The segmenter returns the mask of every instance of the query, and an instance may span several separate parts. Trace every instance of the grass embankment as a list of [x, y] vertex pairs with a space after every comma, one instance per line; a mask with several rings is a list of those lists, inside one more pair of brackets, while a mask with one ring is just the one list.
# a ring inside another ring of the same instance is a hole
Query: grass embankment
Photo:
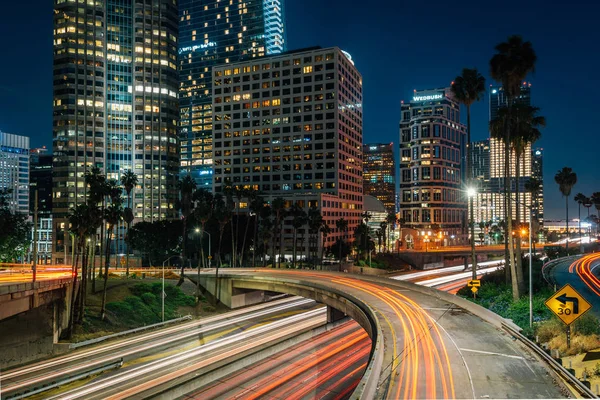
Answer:
[[[92, 294], [90, 283], [86, 304], [86, 312], [82, 325], [76, 325], [72, 341], [77, 342], [156, 323], [161, 321], [161, 301], [162, 281], [152, 274], [146, 274], [146, 279], [140, 280], [134, 275], [128, 280], [116, 276], [112, 277], [109, 275], [107, 295], [106, 316], [104, 322], [100, 318], [103, 280], [98, 281], [96, 286], [97, 292]], [[176, 318], [187, 314], [197, 317], [212, 315], [223, 310], [216, 310], [202, 296], [196, 304], [195, 285], [187, 281], [180, 287], [175, 286], [178, 280], [178, 276], [167, 272], [165, 286], [165, 320]]]

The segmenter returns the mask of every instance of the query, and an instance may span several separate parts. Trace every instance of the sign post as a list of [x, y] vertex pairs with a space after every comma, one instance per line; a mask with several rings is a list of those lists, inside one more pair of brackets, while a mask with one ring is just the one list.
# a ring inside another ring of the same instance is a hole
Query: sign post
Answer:
[[467, 284], [468, 287], [470, 287], [474, 297], [474, 299], [476, 298], [476, 294], [478, 290], [478, 289], [481, 285], [481, 283], [479, 279], [475, 279], [473, 280], [469, 280]]
[[592, 308], [591, 304], [584, 299], [571, 285], [567, 284], [546, 300], [545, 304], [567, 327], [566, 331], [567, 347], [570, 348], [570, 325], [589, 310]]

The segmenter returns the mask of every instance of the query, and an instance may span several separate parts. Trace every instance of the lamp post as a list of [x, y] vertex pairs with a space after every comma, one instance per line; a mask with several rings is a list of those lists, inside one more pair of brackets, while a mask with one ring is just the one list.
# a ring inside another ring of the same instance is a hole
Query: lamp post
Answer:
[[469, 198], [469, 212], [470, 238], [471, 253], [472, 263], [472, 279], [475, 280], [477, 279], [477, 260], [475, 250], [475, 244], [474, 225], [475, 227], [474, 218], [474, 200], [473, 200], [477, 193], [476, 189], [473, 187], [467, 188], [467, 194]]
[[162, 322], [164, 322], [164, 303], [165, 295], [166, 295], [164, 290], [165, 288], [165, 283], [164, 270], [166, 262], [167, 262], [171, 259], [177, 257], [181, 258], [181, 256], [177, 255], [173, 255], [166, 259], [162, 264], [162, 291], [161, 296], [162, 300], [161, 302], [162, 306], [161, 310]]
[[[211, 252], [211, 236], [206, 230], [202, 230], [196, 227], [195, 231], [200, 233], [201, 237], [201, 242], [200, 244], [202, 249], [202, 234], [206, 233], [207, 234], [209, 239], [208, 260], [208, 266], [210, 269], [211, 259], [212, 259]], [[197, 298], [199, 302], [200, 293], [199, 291], [200, 271], [200, 265], [198, 265], [197, 276], [197, 281], [196, 285], [197, 293]]]

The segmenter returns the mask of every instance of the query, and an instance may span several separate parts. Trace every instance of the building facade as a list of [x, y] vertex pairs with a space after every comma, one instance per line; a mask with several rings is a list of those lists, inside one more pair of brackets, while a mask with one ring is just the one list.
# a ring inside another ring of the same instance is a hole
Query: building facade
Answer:
[[[53, 157], [46, 148], [36, 148], [30, 150], [30, 213], [32, 222], [35, 222], [35, 216], [36, 206], [35, 202], [37, 190], [37, 211], [38, 215], [37, 238], [37, 248], [38, 264], [50, 263], [52, 259], [52, 171]], [[32, 233], [29, 259], [32, 261], [35, 229], [32, 226]]]
[[[293, 202], [301, 196], [313, 196], [316, 203], [311, 203], [320, 209], [332, 232], [327, 238], [326, 246], [331, 245], [339, 236], [351, 241], [353, 229], [360, 223], [363, 203], [362, 161], [362, 78], [350, 59], [338, 48], [311, 48], [269, 57], [214, 67], [212, 72], [214, 81], [213, 96], [214, 191], [218, 194], [231, 187], [254, 189], [262, 192], [269, 198], [280, 197]], [[348, 232], [338, 232], [334, 222], [342, 217], [349, 222]], [[285, 226], [285, 235], [291, 234], [291, 227]]]
[[30, 165], [29, 146], [29, 137], [11, 134], [0, 131], [0, 190], [9, 190], [9, 206], [13, 212], [28, 215], [29, 211], [29, 169]]
[[396, 213], [396, 207], [395, 200], [396, 196], [396, 185], [395, 174], [396, 166], [394, 154], [393, 143], [385, 144], [374, 144], [363, 144], [363, 184], [364, 194], [373, 196], [383, 203], [388, 213]]
[[[177, 180], [179, 165], [179, 143], [177, 133], [178, 106], [177, 99], [178, 82], [177, 65], [178, 16], [177, 3], [169, 0], [74, 2], [54, 0], [54, 60], [53, 175], [54, 254], [67, 254], [71, 251], [68, 235], [67, 217], [69, 209], [85, 200], [86, 190], [84, 179], [85, 172], [95, 166], [101, 169], [108, 179], [119, 179], [123, 172], [130, 170], [137, 174], [139, 181], [133, 196], [133, 212], [136, 220], [156, 220], [176, 217]], [[117, 251], [123, 247], [124, 228], [120, 227], [116, 234]]]
[[540, 189], [538, 195], [532, 199], [533, 215], [535, 220], [537, 220], [540, 225], [540, 228], [544, 226], [544, 195], [543, 172], [543, 148], [534, 148], [532, 151], [532, 179], [535, 179], [540, 182]]
[[401, 198], [400, 211], [406, 225], [418, 231], [435, 230], [437, 227], [444, 237], [465, 235], [466, 217], [466, 193], [463, 183], [464, 159], [466, 128], [460, 121], [460, 105], [454, 98], [449, 87], [437, 89], [415, 91], [411, 101], [401, 105], [400, 138], [400, 184]]
[[[180, 0], [180, 20], [179, 63], [180, 85], [179, 93], [180, 109], [181, 174], [190, 174], [200, 187], [211, 189], [213, 168], [213, 155], [212, 132], [214, 124], [212, 108], [212, 89], [213, 83], [212, 70], [214, 66], [280, 53], [285, 50], [284, 9], [284, 0], [262, 0], [258, 1], [236, 0], [229, 1], [211, 0]], [[227, 89], [220, 87], [215, 92], [220, 92]]]

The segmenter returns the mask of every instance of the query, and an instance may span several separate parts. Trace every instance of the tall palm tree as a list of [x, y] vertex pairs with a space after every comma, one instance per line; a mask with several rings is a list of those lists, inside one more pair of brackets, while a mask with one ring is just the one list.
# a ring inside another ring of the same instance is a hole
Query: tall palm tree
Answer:
[[402, 243], [403, 239], [402, 234], [402, 230], [405, 223], [406, 225], [406, 219], [404, 218], [399, 218], [397, 221], [400, 226], [400, 233], [399, 231], [400, 239], [400, 243]]
[[180, 196], [178, 204], [182, 217], [182, 256], [181, 275], [177, 285], [180, 286], [184, 281], [184, 271], [186, 263], [186, 253], [187, 231], [187, 226], [188, 218], [192, 213], [194, 205], [193, 200], [193, 194], [197, 186], [195, 181], [190, 175], [186, 175], [179, 183], [179, 188]]
[[256, 208], [262, 206], [262, 199], [257, 203], [256, 201], [258, 197], [258, 192], [253, 189], [249, 189], [244, 192], [246, 197], [248, 201], [248, 212], [246, 215], [244, 231], [241, 249], [240, 255], [239, 266], [243, 268], [244, 262], [244, 256], [246, 247], [246, 243], [250, 222], [251, 217], [254, 217], [254, 224], [256, 224], [257, 218], [257, 212], [255, 212]]
[[[104, 320], [105, 316], [106, 297], [108, 277], [108, 273], [110, 262], [110, 256], [111, 238], [115, 228], [123, 218], [122, 199], [120, 196], [121, 191], [119, 191], [119, 195], [111, 196], [111, 204], [105, 208], [104, 217], [107, 229], [105, 263], [104, 276], [104, 283], [100, 315], [102, 320]], [[116, 192], [112, 192], [113, 195]]]
[[[481, 100], [485, 91], [485, 78], [475, 69], [464, 68], [461, 75], [456, 77], [451, 87], [452, 92], [459, 103], [464, 104], [467, 110], [467, 163], [466, 167], [467, 187], [472, 186], [472, 165], [471, 125], [471, 105], [476, 102]], [[476, 264], [475, 249], [473, 196], [469, 196], [470, 206], [470, 228], [471, 238], [470, 242], [473, 262], [473, 279], [476, 279], [476, 272], [477, 268]]]
[[[388, 225], [386, 221], [382, 221], [379, 225], [382, 236], [381, 240], [383, 241], [383, 246], [385, 250], [387, 239], [387, 229]], [[379, 252], [381, 253], [382, 251], [381, 246]]]
[[258, 231], [259, 219], [264, 208], [266, 208], [265, 205], [264, 200], [257, 192], [253, 192], [254, 194], [250, 197], [251, 199], [249, 203], [249, 209], [254, 218], [253, 228], [253, 243], [252, 266], [255, 267], [256, 253], [258, 249], [257, 239]]
[[[590, 200], [593, 204], [597, 210], [598, 214], [598, 218], [600, 218], [600, 192], [594, 192], [591, 196]], [[598, 230], [598, 225], [597, 227], [597, 232]]]
[[559, 170], [555, 176], [555, 182], [559, 185], [559, 189], [561, 193], [565, 198], [566, 204], [566, 232], [567, 234], [566, 249], [568, 253], [569, 237], [569, 230], [568, 207], [568, 199], [571, 193], [572, 188], [574, 187], [577, 182], [577, 175], [570, 167], [564, 167], [560, 170]]
[[286, 214], [292, 217], [293, 236], [293, 260], [292, 265], [295, 270], [296, 265], [297, 253], [296, 255], [297, 247], [297, 230], [304, 226], [307, 221], [307, 217], [306, 213], [302, 207], [295, 203], [290, 208]]
[[[590, 209], [593, 204], [591, 198], [586, 196], [584, 202], [583, 201], [583, 205], [587, 210], [587, 217], [588, 221], [587, 221], [589, 224], [590, 214]], [[588, 235], [592, 236], [591, 235], [591, 223], [588, 230]]]
[[578, 204], [578, 220], [579, 218], [578, 225], [578, 229], [580, 238], [582, 237], [581, 226], [581, 205], [584, 204], [587, 198], [584, 194], [580, 193], [577, 193], [574, 197], [574, 202], [575, 200]]
[[[121, 177], [121, 182], [127, 194], [127, 206], [124, 211], [124, 219], [127, 225], [127, 234], [129, 231], [131, 222], [133, 221], [134, 217], [132, 208], [131, 195], [133, 188], [138, 184], [138, 178], [136, 174], [130, 170], [126, 170]], [[126, 261], [126, 280], [129, 275], [129, 264], [130, 248], [129, 243], [127, 240]]]
[[316, 261], [318, 249], [318, 236], [324, 222], [321, 212], [317, 207], [313, 206], [309, 208], [307, 215], [308, 220], [309, 236], [309, 244], [308, 248], [309, 252], [308, 257], [312, 259], [314, 263], [312, 268], [315, 268]]
[[363, 218], [366, 229], [366, 234], [361, 236], [365, 243], [364, 244], [366, 250], [367, 248], [367, 253], [365, 253], [365, 261], [367, 258], [369, 253], [368, 250], [369, 245], [368, 245], [370, 233], [370, 229], [368, 223], [372, 216], [368, 211], [366, 211], [362, 213], [362, 218]]
[[[539, 229], [539, 199], [542, 188], [542, 181], [538, 179], [534, 178], [530, 178], [525, 184], [525, 191], [529, 192], [532, 200], [532, 207], [534, 207], [536, 211], [535, 218], [534, 222], [536, 227], [536, 236]], [[536, 240], [533, 240], [533, 251], [535, 255], [535, 246]]]
[[[106, 196], [107, 190], [106, 181], [106, 177], [98, 167], [93, 167], [88, 171], [86, 172], [84, 177], [86, 185], [88, 189], [88, 204], [95, 205], [100, 207], [100, 219], [104, 215], [104, 211], [106, 204]], [[101, 272], [104, 250], [104, 236], [105, 224], [100, 222], [100, 265], [99, 269]], [[96, 281], [95, 258], [93, 258], [92, 263], [91, 274], [90, 274], [92, 282], [92, 292], [96, 293]]]
[[398, 219], [395, 213], [391, 212], [386, 216], [386, 221], [388, 225], [389, 229], [388, 230], [388, 241], [387, 239], [388, 247], [388, 252], [389, 250], [389, 246], [391, 243], [391, 233], [395, 228], [395, 226], [398, 221]]
[[[515, 193], [516, 199], [515, 203], [516, 211], [516, 223], [519, 228], [521, 224], [521, 218], [520, 207], [521, 209], [520, 194], [521, 162], [524, 160], [524, 154], [531, 144], [537, 141], [541, 136], [540, 127], [546, 127], [546, 122], [545, 117], [538, 115], [539, 108], [525, 105], [514, 104], [510, 114], [512, 119], [509, 123], [512, 125], [510, 129], [513, 134], [511, 138], [511, 147], [515, 156], [515, 175], [517, 184]], [[519, 235], [516, 245], [517, 271], [522, 271], [521, 242]], [[524, 289], [524, 280], [520, 279], [521, 287], [522, 292]], [[524, 217], [526, 207], [522, 206]]]
[[[508, 41], [498, 44], [495, 48], [497, 52], [490, 61], [490, 70], [492, 78], [501, 83], [506, 94], [508, 106], [506, 110], [509, 115], [508, 119], [510, 120], [510, 109], [515, 99], [520, 93], [520, 85], [529, 73], [534, 71], [537, 57], [530, 42], [524, 40], [519, 36], [509, 36]], [[510, 260], [505, 260], [510, 263], [511, 273], [511, 279], [514, 301], [518, 300], [520, 296], [520, 287], [519, 277], [522, 273], [518, 275], [513, 252], [513, 242], [512, 235], [508, 233], [508, 251]], [[504, 135], [498, 135], [504, 143], [504, 173], [506, 181], [510, 182], [510, 139], [511, 135], [510, 124], [502, 126]], [[512, 203], [510, 199], [510, 185], [505, 182], [505, 206], [507, 225], [507, 232], [512, 232]]]
[[323, 265], [324, 250], [325, 251], [326, 244], [326, 240], [328, 236], [332, 231], [330, 227], [325, 220], [323, 220], [320, 229], [322, 237], [322, 241], [321, 256], [320, 258], [321, 262], [321, 269]]
[[[278, 266], [281, 267], [281, 260], [283, 253], [283, 224], [285, 217], [285, 205], [286, 203], [284, 199], [280, 197], [273, 199], [271, 206], [272, 211], [275, 216], [275, 223], [277, 234], [278, 239], [279, 237], [279, 261]], [[273, 242], [272, 249], [272, 258], [271, 256], [272, 267], [276, 266], [275, 265], [275, 242]], [[273, 235], [273, 240], [275, 240], [277, 236]]]
[[342, 248], [341, 243], [343, 243], [345, 238], [345, 233], [347, 230], [349, 225], [348, 221], [343, 218], [341, 218], [336, 221], [336, 227], [339, 231], [342, 234], [340, 238], [339, 255], [338, 259], [341, 265], [341, 250]]

